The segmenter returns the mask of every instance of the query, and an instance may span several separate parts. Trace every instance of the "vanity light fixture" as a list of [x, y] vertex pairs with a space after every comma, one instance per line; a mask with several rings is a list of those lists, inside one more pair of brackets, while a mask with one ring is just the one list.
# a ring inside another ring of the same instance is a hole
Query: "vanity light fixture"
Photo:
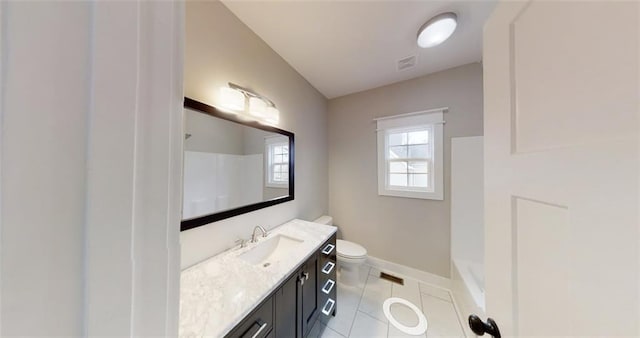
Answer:
[[232, 111], [233, 112], [244, 111], [245, 107], [245, 97], [244, 93], [238, 90], [232, 88], [226, 87], [220, 87], [220, 101], [222, 106]]
[[454, 32], [457, 26], [457, 15], [452, 12], [446, 12], [435, 16], [422, 25], [418, 31], [417, 40], [418, 45], [423, 48], [428, 48], [436, 46], [448, 39]]
[[271, 124], [275, 125], [279, 124], [279, 112], [277, 108], [273, 107], [267, 107], [266, 111], [265, 112], [265, 121]]
[[249, 113], [253, 116], [260, 118], [264, 118], [266, 116], [267, 104], [265, 101], [260, 98], [256, 97], [250, 97], [249, 100]]
[[248, 99], [248, 114], [245, 114], [246, 117], [250, 117], [260, 122], [268, 124], [277, 125], [279, 122], [279, 112], [274, 103], [269, 99], [250, 90], [232, 83], [228, 83], [228, 87], [221, 87], [221, 105], [225, 108], [231, 109], [237, 112], [247, 112], [245, 105], [247, 97]]

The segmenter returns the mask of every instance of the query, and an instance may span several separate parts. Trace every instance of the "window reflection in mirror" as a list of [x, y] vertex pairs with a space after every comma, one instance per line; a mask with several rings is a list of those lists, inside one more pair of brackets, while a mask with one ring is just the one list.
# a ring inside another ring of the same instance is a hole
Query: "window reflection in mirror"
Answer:
[[[281, 136], [272, 136], [265, 138], [265, 151], [266, 157], [265, 164], [267, 169], [266, 172], [266, 187], [275, 188], [288, 188], [288, 167], [289, 153], [288, 138]], [[276, 194], [282, 192], [275, 191]]]

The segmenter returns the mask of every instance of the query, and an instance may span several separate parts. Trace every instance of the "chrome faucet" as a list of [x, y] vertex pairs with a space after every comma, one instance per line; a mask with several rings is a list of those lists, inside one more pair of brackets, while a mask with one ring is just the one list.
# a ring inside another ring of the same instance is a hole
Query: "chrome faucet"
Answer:
[[247, 245], [247, 240], [243, 239], [239, 238], [241, 239], [236, 240], [235, 244], [240, 244], [240, 248], [245, 248]]
[[262, 238], [267, 237], [268, 233], [265, 228], [259, 225], [254, 228], [252, 236], [251, 243], [253, 243], [257, 242], [256, 231], [256, 230], [260, 230], [262, 233]]

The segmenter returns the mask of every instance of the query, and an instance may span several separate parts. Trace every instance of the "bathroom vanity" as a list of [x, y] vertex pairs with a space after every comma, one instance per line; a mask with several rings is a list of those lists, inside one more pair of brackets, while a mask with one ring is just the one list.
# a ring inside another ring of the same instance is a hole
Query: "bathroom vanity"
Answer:
[[336, 292], [337, 288], [336, 275], [336, 227], [299, 220], [293, 220], [272, 230], [268, 236], [244, 247], [236, 247], [185, 270], [181, 274], [180, 336], [251, 337], [305, 337], [319, 318], [335, 315], [337, 305]]

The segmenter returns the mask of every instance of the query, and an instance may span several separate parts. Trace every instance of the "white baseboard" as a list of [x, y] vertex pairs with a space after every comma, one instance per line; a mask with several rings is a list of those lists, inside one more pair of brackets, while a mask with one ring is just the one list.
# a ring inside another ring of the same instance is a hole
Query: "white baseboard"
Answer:
[[452, 285], [451, 280], [447, 278], [427, 272], [395, 263], [371, 256], [367, 256], [367, 264], [368, 264], [375, 268], [392, 273], [398, 273], [416, 280], [431, 284], [443, 288], [450, 290]]

